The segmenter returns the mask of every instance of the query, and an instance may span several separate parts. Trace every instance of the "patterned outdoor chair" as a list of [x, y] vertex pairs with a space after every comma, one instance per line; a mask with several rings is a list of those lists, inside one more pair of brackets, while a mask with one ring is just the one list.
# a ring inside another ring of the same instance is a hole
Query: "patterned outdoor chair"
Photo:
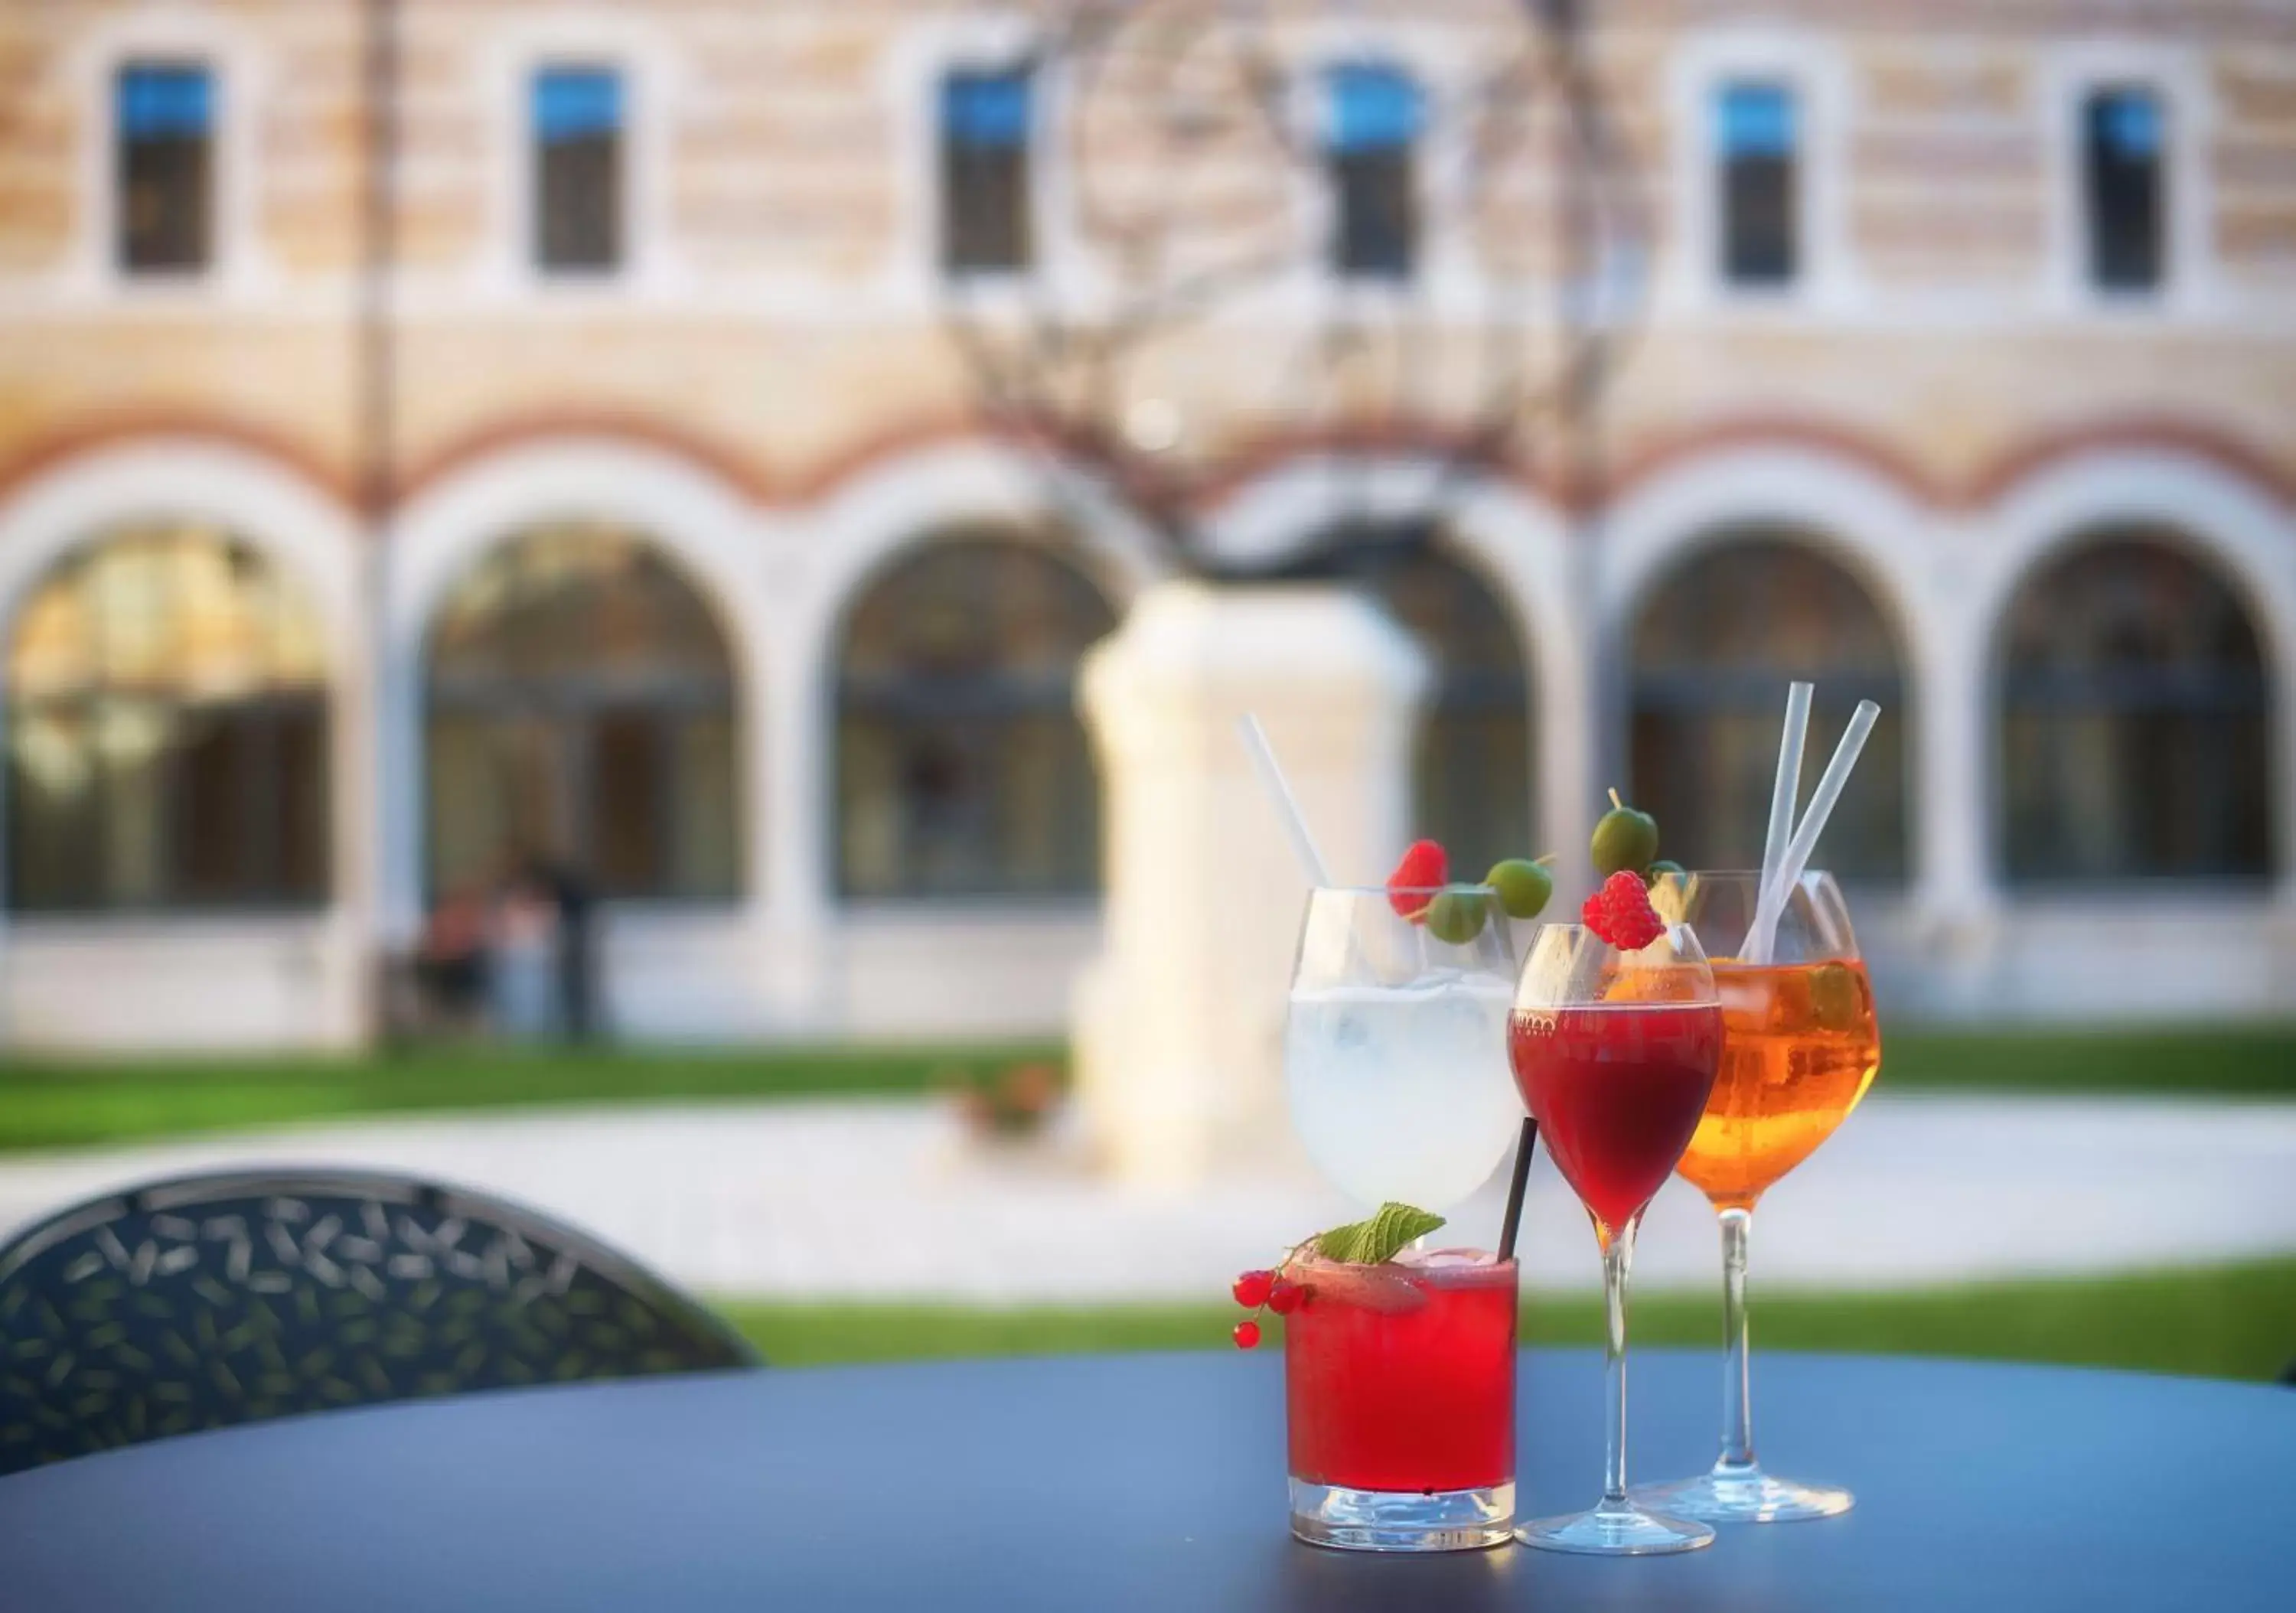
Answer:
[[23, 1231], [0, 1250], [0, 1474], [101, 1449], [293, 1413], [515, 1386], [749, 1367], [760, 1364], [747, 1343], [693, 1299], [586, 1235], [489, 1196], [386, 1175], [342, 1170], [208, 1174], [166, 1180], [71, 1208]]

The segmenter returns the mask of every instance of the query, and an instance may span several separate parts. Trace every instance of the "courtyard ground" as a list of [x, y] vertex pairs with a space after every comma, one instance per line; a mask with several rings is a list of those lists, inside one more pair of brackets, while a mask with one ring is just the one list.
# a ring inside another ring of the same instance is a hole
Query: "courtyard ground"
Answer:
[[[672, 1101], [922, 1093], [981, 1077], [1016, 1062], [1063, 1060], [1056, 1044], [994, 1047], [782, 1047], [718, 1051], [660, 1048], [574, 1053], [472, 1045], [365, 1058], [160, 1059], [91, 1062], [19, 1059], [0, 1064], [0, 1151], [65, 1148], [359, 1116]], [[2296, 1098], [2296, 1023], [2209, 1029], [1956, 1030], [1886, 1027], [1882, 1090]]]
[[[1005, 1048], [762, 1054], [430, 1055], [409, 1060], [0, 1069], [0, 1231], [102, 1189], [164, 1173], [251, 1162], [365, 1164], [487, 1187], [585, 1225], [719, 1301], [780, 1361], [1219, 1343], [1232, 1317], [1219, 1303], [1230, 1275], [1350, 1212], [1304, 1171], [1268, 1163], [1173, 1195], [1111, 1188], [1058, 1140], [1015, 1151], [979, 1145], [939, 1090], [1048, 1051]], [[1765, 1345], [1985, 1355], [2270, 1377], [2296, 1357], [2296, 1034], [2261, 1031], [2215, 1036], [1893, 1036], [1882, 1085], [1837, 1137], [1769, 1196], [1757, 1225], [1754, 1271]], [[1638, 1338], [1699, 1344], [1715, 1336], [1715, 1236], [1704, 1203], [1677, 1182], [1653, 1206], [1636, 1262]], [[1527, 1332], [1541, 1341], [1592, 1341], [1597, 1265], [1582, 1212], [1542, 1161], [1526, 1214]], [[1496, 1183], [1453, 1216], [1461, 1241], [1488, 1242], [1499, 1213]]]

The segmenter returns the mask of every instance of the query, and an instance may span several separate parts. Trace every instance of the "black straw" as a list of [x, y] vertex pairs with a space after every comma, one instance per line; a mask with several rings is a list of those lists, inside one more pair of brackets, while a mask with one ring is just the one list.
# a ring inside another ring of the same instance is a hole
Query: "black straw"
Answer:
[[1502, 1262], [1513, 1258], [1526, 1189], [1528, 1171], [1538, 1136], [1538, 1122], [1527, 1116], [1523, 1122], [1516, 1152], [1497, 1253]]

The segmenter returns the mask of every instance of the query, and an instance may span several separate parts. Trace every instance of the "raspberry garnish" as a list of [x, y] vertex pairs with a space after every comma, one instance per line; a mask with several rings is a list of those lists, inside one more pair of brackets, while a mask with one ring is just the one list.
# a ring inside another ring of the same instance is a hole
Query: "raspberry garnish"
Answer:
[[1432, 899], [1432, 889], [1447, 883], [1448, 872], [1447, 856], [1440, 844], [1431, 839], [1421, 839], [1408, 847], [1387, 881], [1391, 906], [1399, 917], [1420, 922]]
[[1650, 945], [1665, 932], [1665, 924], [1651, 903], [1645, 883], [1639, 873], [1623, 870], [1613, 874], [1582, 906], [1582, 919], [1587, 928], [1613, 947], [1622, 951], [1636, 951]]

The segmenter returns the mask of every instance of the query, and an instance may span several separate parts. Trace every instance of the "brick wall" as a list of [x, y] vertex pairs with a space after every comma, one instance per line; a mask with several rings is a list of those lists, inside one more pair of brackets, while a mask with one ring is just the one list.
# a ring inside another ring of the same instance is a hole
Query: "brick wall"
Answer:
[[[2095, 0], [1734, 4], [1717, 0], [1638, 0], [1603, 9], [1599, 56], [1620, 129], [1648, 162], [1657, 245], [1680, 253], [1676, 170], [1697, 147], [1679, 120], [1671, 66], [1692, 33], [1748, 25], [1805, 30], [1840, 61], [1849, 121], [1840, 135], [1853, 298], [1805, 312], [1659, 305], [1615, 401], [1611, 449], [1621, 461], [1730, 421], [1796, 419], [1866, 438], [1942, 487], [1968, 481], [2040, 437], [2140, 414], [2221, 433], [2296, 474], [2296, 8]], [[740, 463], [758, 487], [803, 486], [888, 438], [964, 420], [970, 383], [937, 322], [925, 201], [922, 37], [964, 29], [965, 8], [911, 0], [593, 5], [526, 0], [404, 0], [398, 220], [401, 469], [412, 474], [520, 422], [577, 416], [636, 420]], [[352, 311], [362, 251], [363, 12], [351, 0], [258, 0], [162, 8], [83, 0], [0, 8], [0, 466], [108, 421], [213, 417], [280, 440], [348, 487], [359, 464]], [[2054, 62], [2074, 44], [2106, 37], [2182, 55], [2206, 100], [2208, 296], [2159, 314], [2104, 317], [2050, 303]], [[106, 115], [88, 61], [158, 17], [259, 69], [229, 114], [251, 118], [251, 275], [207, 291], [125, 296], [89, 270], [88, 147]], [[524, 276], [503, 209], [518, 176], [516, 67], [562, 29], [575, 55], [621, 50], [659, 67], [658, 256], [625, 291], [540, 289]], [[1296, 348], [1300, 329], [1273, 312], [1261, 327], [1227, 327], [1166, 344], [1159, 381], [1201, 405], [1199, 447], [1218, 451], [1283, 423], [1286, 400], [1261, 384]], [[1240, 149], [1184, 186], [1152, 137], [1119, 127], [1103, 153], [1103, 200], [1180, 206], [1219, 242], [1251, 242], [1286, 203], [1284, 171]], [[1553, 108], [1532, 95], [1505, 120], [1519, 153], [1493, 165], [1462, 228], [1470, 256], [1534, 287], [1553, 273]], [[1380, 340], [1415, 353], [1440, 408], [1469, 394], [1477, 327], [1456, 309], [1452, 329], [1388, 328]], [[1496, 54], [1517, 12], [1491, 0], [1436, 0], [1401, 25], [1471, 59]], [[1357, 370], [1361, 413], [1382, 411], [1385, 384]], [[1346, 384], [1316, 403], [1326, 425], [1349, 409]]]

